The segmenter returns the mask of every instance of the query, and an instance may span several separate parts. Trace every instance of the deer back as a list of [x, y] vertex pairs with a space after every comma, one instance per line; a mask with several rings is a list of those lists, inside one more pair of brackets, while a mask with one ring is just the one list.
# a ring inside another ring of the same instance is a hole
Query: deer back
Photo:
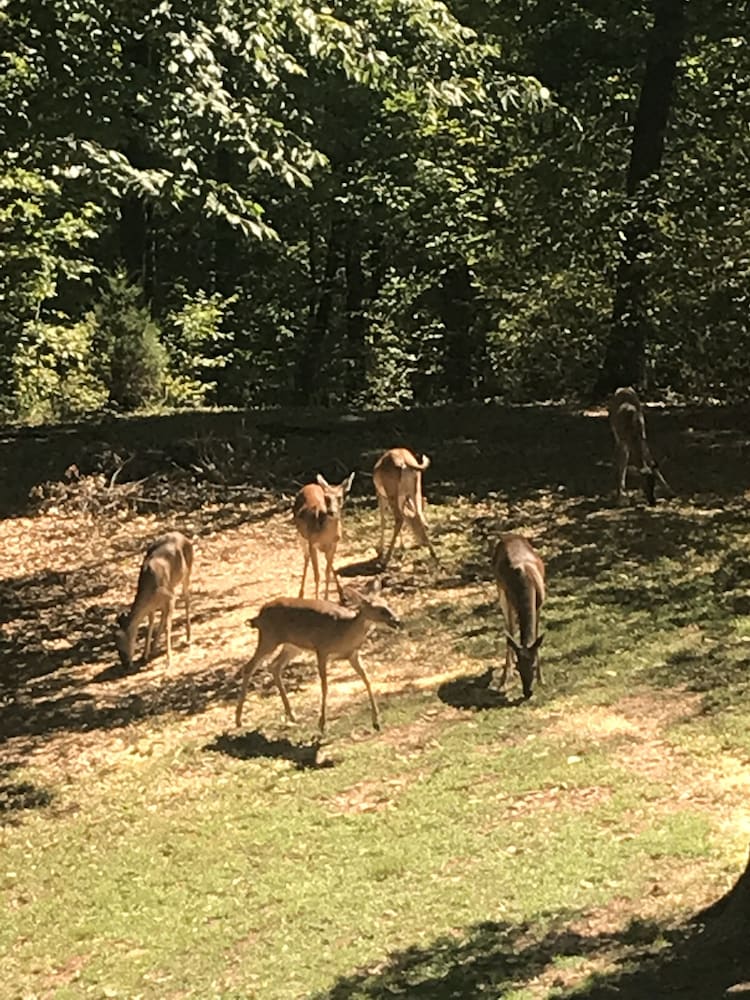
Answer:
[[373, 478], [376, 491], [379, 495], [386, 498], [394, 515], [404, 514], [417, 538], [422, 544], [426, 544], [426, 531], [423, 521], [424, 504], [421, 484], [422, 472], [430, 466], [430, 458], [425, 455], [420, 463], [412, 452], [405, 448], [394, 448], [387, 451], [378, 459], [373, 471]]
[[361, 611], [343, 607], [328, 601], [314, 599], [283, 597], [266, 604], [252, 623], [261, 633], [264, 640], [275, 645], [287, 644], [329, 655], [346, 655], [361, 644], [366, 634], [369, 623]]
[[194, 550], [192, 542], [180, 532], [172, 532], [155, 540], [148, 548], [140, 569], [136, 593], [129, 617], [138, 621], [147, 613], [159, 609], [168, 603], [177, 587], [191, 573], [194, 559]]
[[645, 421], [640, 400], [636, 392], [630, 387], [617, 389], [609, 405], [609, 419], [611, 428], [616, 441], [626, 447], [632, 456], [632, 464], [642, 469], [650, 468], [653, 463], [646, 437]]
[[337, 658], [345, 658], [360, 647], [372, 624], [385, 624], [392, 628], [398, 627], [399, 620], [383, 601], [373, 601], [360, 597], [359, 607], [352, 609], [324, 600], [283, 597], [265, 604], [252, 623], [261, 633], [263, 639], [269, 646], [287, 644]]
[[513, 608], [518, 618], [522, 646], [530, 645], [536, 638], [538, 627], [538, 612], [542, 605], [546, 596], [544, 563], [529, 541], [522, 536], [513, 534], [504, 534], [499, 540], [494, 550], [492, 563], [495, 579], [504, 592], [509, 603]]

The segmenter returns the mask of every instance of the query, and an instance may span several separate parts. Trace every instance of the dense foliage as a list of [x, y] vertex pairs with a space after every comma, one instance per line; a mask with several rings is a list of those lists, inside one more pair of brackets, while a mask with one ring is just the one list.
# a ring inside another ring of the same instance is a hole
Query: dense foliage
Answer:
[[[629, 368], [607, 349], [620, 336], [643, 382], [678, 393], [725, 397], [744, 391], [748, 375], [749, 112], [750, 50], [741, 4], [676, 0], [560, 5], [547, 0], [356, 0], [341, 6], [295, 0], [223, 0], [217, 3], [78, 0], [8, 0], [0, 6], [3, 70], [0, 80], [0, 409], [7, 418], [56, 419], [96, 409], [160, 404], [310, 402], [373, 405], [479, 398], [537, 399], [587, 396], [608, 365], [610, 382]], [[640, 148], [649, 164], [630, 185]], [[680, 26], [665, 43], [669, 18]], [[666, 131], [652, 111], [662, 105]]]

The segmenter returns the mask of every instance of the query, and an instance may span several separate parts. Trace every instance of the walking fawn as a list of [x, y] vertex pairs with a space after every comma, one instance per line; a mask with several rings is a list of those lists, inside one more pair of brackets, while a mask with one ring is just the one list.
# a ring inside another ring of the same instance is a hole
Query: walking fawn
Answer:
[[[543, 638], [539, 633], [539, 612], [545, 598], [545, 570], [544, 563], [527, 539], [519, 535], [508, 533], [501, 536], [495, 547], [492, 558], [492, 566], [498, 592], [499, 601], [506, 625], [506, 657], [500, 685], [504, 690], [513, 655], [521, 679], [524, 698], [528, 699], [532, 695], [534, 676], [543, 685], [539, 653]], [[520, 634], [520, 643], [516, 642], [513, 635], [517, 621]]]
[[625, 489], [628, 466], [632, 464], [640, 471], [645, 495], [648, 503], [653, 506], [656, 502], [655, 493], [655, 483], [658, 482], [668, 495], [672, 495], [672, 490], [664, 478], [651, 454], [646, 437], [645, 422], [641, 403], [635, 391], [630, 386], [617, 389], [609, 404], [609, 420], [615, 442], [616, 486], [616, 495], [618, 503], [622, 500]]
[[[377, 551], [384, 567], [389, 563], [396, 542], [406, 520], [418, 544], [427, 546], [433, 559], [437, 562], [437, 556], [428, 536], [424, 516], [424, 507], [421, 485], [422, 472], [430, 466], [430, 459], [424, 454], [421, 464], [412, 452], [405, 448], [396, 448], [386, 451], [376, 462], [373, 472], [373, 479], [378, 499], [380, 515], [380, 540]], [[389, 508], [394, 520], [394, 528], [387, 553], [383, 559], [385, 535], [386, 512]]]
[[353, 591], [359, 606], [355, 609], [344, 607], [328, 601], [283, 597], [265, 604], [250, 624], [259, 630], [258, 645], [252, 658], [242, 670], [242, 684], [236, 711], [236, 726], [240, 726], [243, 706], [250, 679], [257, 668], [280, 646], [280, 651], [270, 666], [272, 676], [281, 696], [287, 718], [291, 721], [296, 721], [281, 676], [282, 671], [298, 649], [315, 651], [321, 686], [321, 706], [319, 724], [321, 734], [325, 731], [327, 694], [327, 665], [329, 660], [347, 659], [365, 685], [371, 708], [373, 728], [380, 729], [379, 714], [368, 677], [358, 652], [372, 625], [382, 624], [394, 629], [400, 626], [398, 618], [383, 601], [369, 599]]
[[130, 612], [119, 616], [115, 634], [116, 644], [122, 666], [127, 670], [132, 670], [136, 638], [139, 624], [148, 615], [148, 628], [144, 652], [144, 662], [149, 661], [155, 615], [157, 611], [162, 613], [156, 639], [166, 630], [167, 667], [171, 667], [172, 647], [172, 622], [176, 596], [176, 588], [181, 584], [185, 602], [187, 643], [191, 641], [190, 614], [190, 582], [194, 553], [192, 542], [183, 534], [175, 531], [162, 536], [152, 543], [145, 554], [139, 575], [136, 594]]
[[303, 598], [308, 565], [312, 561], [315, 584], [315, 598], [319, 596], [319, 579], [318, 550], [322, 551], [326, 559], [325, 598], [328, 599], [330, 578], [332, 574], [341, 600], [343, 599], [341, 585], [333, 565], [337, 545], [342, 536], [341, 513], [345, 499], [350, 490], [354, 477], [354, 472], [338, 485], [332, 486], [318, 473], [316, 483], [305, 485], [298, 493], [293, 504], [293, 520], [301, 538], [304, 552], [304, 565], [299, 597]]

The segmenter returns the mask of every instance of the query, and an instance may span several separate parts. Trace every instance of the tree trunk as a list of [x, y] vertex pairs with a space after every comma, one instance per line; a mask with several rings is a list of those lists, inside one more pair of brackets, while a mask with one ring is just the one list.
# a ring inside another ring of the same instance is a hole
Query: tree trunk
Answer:
[[[153, 291], [153, 270], [152, 249], [149, 233], [150, 212], [142, 196], [136, 193], [126, 193], [120, 202], [119, 237], [119, 250], [129, 279], [137, 281], [144, 290], [147, 300], [151, 299]], [[134, 102], [122, 110], [127, 130], [127, 137], [120, 149], [134, 168], [143, 169], [148, 166], [148, 160], [142, 139], [143, 113]], [[123, 55], [132, 69], [134, 79], [140, 71], [149, 71], [151, 55], [146, 36], [132, 39], [124, 46]]]
[[[295, 383], [295, 392], [302, 402], [309, 403], [317, 401], [321, 398], [323, 387], [318, 385], [320, 372], [322, 366], [322, 355], [329, 330], [333, 306], [333, 298], [336, 275], [341, 255], [340, 238], [340, 225], [334, 221], [330, 226], [326, 250], [325, 263], [322, 276], [317, 280], [310, 299], [307, 337], [298, 360]], [[310, 242], [311, 276], [315, 280], [313, 237], [311, 232]]]
[[359, 238], [359, 224], [356, 219], [348, 228], [344, 265], [346, 282], [345, 309], [346, 337], [347, 345], [346, 350], [349, 367], [347, 388], [353, 393], [366, 388], [365, 381], [365, 341], [367, 326], [364, 312], [365, 280], [362, 261], [362, 253]]
[[472, 334], [476, 317], [475, 294], [469, 269], [465, 262], [460, 262], [447, 271], [443, 276], [440, 289], [440, 315], [445, 329], [444, 382], [451, 401], [460, 401], [473, 395], [475, 370], [477, 361], [478, 347]]
[[666, 130], [679, 58], [685, 34], [687, 0], [653, 0], [654, 20], [649, 37], [645, 72], [634, 126], [630, 161], [626, 181], [626, 193], [632, 200], [632, 217], [624, 228], [624, 243], [616, 280], [610, 338], [597, 386], [597, 394], [609, 393], [619, 385], [641, 386], [645, 379], [645, 358], [650, 326], [647, 308], [645, 283], [648, 257], [654, 246], [654, 237], [646, 217], [648, 195], [638, 198], [644, 181], [658, 173], [662, 162]]
[[723, 897], [699, 914], [696, 919], [700, 922], [710, 926], [721, 935], [731, 936], [735, 934], [746, 936], [750, 927], [750, 856], [745, 869], [732, 889]]

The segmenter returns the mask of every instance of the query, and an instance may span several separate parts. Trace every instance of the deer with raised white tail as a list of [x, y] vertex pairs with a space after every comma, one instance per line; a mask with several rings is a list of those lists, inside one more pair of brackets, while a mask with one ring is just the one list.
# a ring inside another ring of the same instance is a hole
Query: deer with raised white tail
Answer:
[[[378, 500], [380, 516], [380, 540], [377, 550], [378, 558], [382, 560], [383, 567], [387, 566], [405, 521], [407, 523], [417, 543], [428, 548], [433, 559], [437, 562], [438, 558], [428, 535], [424, 515], [424, 503], [421, 484], [422, 474], [430, 465], [430, 458], [423, 454], [421, 463], [407, 448], [392, 448], [383, 453], [374, 465], [373, 480]], [[394, 527], [387, 553], [383, 559], [385, 544], [385, 526], [389, 509], [394, 521]]]
[[369, 679], [361, 659], [359, 651], [372, 625], [384, 625], [392, 629], [400, 627], [399, 619], [383, 601], [366, 597], [348, 588], [358, 603], [357, 609], [340, 606], [330, 601], [282, 597], [265, 604], [250, 624], [259, 631], [258, 645], [252, 658], [242, 670], [242, 684], [235, 717], [237, 727], [241, 725], [242, 711], [249, 682], [256, 669], [281, 646], [280, 651], [269, 667], [281, 697], [287, 719], [296, 722], [282, 679], [282, 671], [297, 650], [310, 650], [316, 654], [321, 687], [320, 732], [325, 732], [327, 701], [327, 667], [329, 660], [347, 659], [364, 684], [370, 702], [373, 728], [380, 729], [380, 718]]
[[318, 474], [316, 483], [307, 484], [297, 492], [293, 507], [293, 520], [301, 539], [304, 555], [304, 565], [299, 597], [303, 598], [309, 562], [312, 562], [315, 585], [315, 599], [319, 597], [319, 578], [318, 549], [324, 554], [326, 560], [325, 595], [328, 599], [330, 579], [332, 575], [339, 594], [339, 600], [343, 600], [341, 585], [333, 564], [337, 547], [342, 535], [341, 514], [345, 500], [351, 488], [355, 473], [351, 474], [338, 485], [330, 485], [322, 475]]
[[657, 481], [668, 496], [672, 496], [673, 492], [660, 470], [650, 451], [646, 435], [644, 414], [640, 400], [635, 390], [630, 387], [618, 388], [610, 401], [608, 409], [610, 426], [615, 440], [616, 497], [619, 504], [625, 491], [628, 467], [632, 465], [637, 468], [641, 475], [644, 492], [648, 503], [653, 506], [656, 502], [655, 487]]
[[[492, 558], [492, 568], [497, 587], [498, 597], [506, 628], [506, 656], [500, 685], [501, 689], [505, 688], [508, 672], [514, 658], [521, 680], [524, 698], [528, 699], [532, 695], [534, 679], [543, 684], [539, 652], [543, 639], [539, 632], [539, 613], [545, 598], [545, 567], [541, 558], [527, 539], [519, 534], [508, 533], [502, 535], [495, 546]], [[517, 623], [519, 631], [519, 643], [513, 636]]]
[[172, 656], [172, 624], [177, 588], [181, 585], [185, 603], [187, 643], [191, 642], [190, 609], [190, 579], [193, 566], [194, 554], [193, 544], [183, 533], [173, 531], [155, 540], [148, 548], [141, 565], [135, 598], [129, 612], [119, 616], [116, 623], [115, 640], [122, 667], [128, 670], [132, 669], [136, 641], [139, 623], [148, 616], [148, 627], [143, 657], [144, 662], [148, 662], [151, 650], [155, 613], [160, 612], [160, 622], [156, 638], [164, 631], [166, 635], [167, 666], [171, 668]]

